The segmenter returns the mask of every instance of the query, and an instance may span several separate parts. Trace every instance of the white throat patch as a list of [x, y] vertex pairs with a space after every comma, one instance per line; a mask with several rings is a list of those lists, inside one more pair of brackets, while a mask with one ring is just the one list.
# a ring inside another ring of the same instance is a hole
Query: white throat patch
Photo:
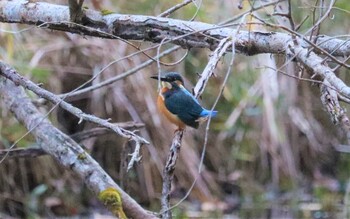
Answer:
[[171, 83], [162, 81], [162, 85], [163, 87], [167, 87], [168, 89], [172, 89], [172, 87]]

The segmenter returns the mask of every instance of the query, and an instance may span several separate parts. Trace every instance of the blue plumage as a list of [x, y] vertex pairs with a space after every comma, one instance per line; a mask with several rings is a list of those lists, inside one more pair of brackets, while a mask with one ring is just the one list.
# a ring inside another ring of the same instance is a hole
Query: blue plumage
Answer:
[[200, 115], [202, 117], [208, 117], [206, 116], [215, 117], [217, 115], [217, 111], [211, 111], [204, 109], [203, 110]]
[[157, 103], [160, 110], [171, 122], [179, 126], [179, 129], [184, 129], [185, 125], [190, 126], [194, 128], [198, 128], [199, 122], [204, 120], [208, 117], [214, 117], [217, 115], [217, 111], [212, 111], [205, 109], [201, 106], [196, 98], [183, 86], [184, 82], [180, 74], [174, 72], [170, 72], [160, 77], [156, 76], [152, 76], [151, 78], [156, 79], [161, 79], [163, 87], [160, 93]]
[[180, 86], [175, 82], [171, 82], [172, 88], [163, 93], [164, 101], [166, 108], [172, 113], [178, 116], [181, 121], [185, 123], [185, 124], [194, 128], [198, 128], [200, 119], [206, 117], [211, 116], [213, 117], [217, 115], [217, 111], [210, 111], [204, 108], [199, 104], [198, 100], [193, 97], [194, 96], [182, 86]]

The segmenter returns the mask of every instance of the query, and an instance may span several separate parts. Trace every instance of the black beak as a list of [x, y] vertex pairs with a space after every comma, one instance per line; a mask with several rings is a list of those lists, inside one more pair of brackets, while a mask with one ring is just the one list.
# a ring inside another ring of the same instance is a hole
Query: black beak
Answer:
[[160, 76], [160, 79], [158, 75], [154, 75], [156, 76], [151, 76], [150, 78], [158, 80], [159, 79], [162, 81], [167, 81], [167, 80], [164, 76]]

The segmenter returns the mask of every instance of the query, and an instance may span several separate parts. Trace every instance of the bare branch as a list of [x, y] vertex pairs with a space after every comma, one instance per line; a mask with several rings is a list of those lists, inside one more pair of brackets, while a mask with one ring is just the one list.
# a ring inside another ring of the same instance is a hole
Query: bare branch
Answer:
[[104, 127], [108, 128], [112, 130], [123, 137], [134, 140], [136, 144], [149, 144], [148, 141], [130, 131], [124, 129], [116, 125], [111, 123], [107, 120], [104, 120], [94, 116], [85, 113], [79, 109], [64, 101], [56, 95], [42, 88], [30, 81], [30, 80], [26, 79], [16, 72], [17, 71], [4, 63], [0, 61], [0, 74], [5, 77], [14, 82], [15, 84], [23, 86], [23, 87], [32, 91], [37, 94], [37, 95], [46, 99], [53, 103], [58, 104], [64, 109], [76, 116], [82, 120], [84, 120], [95, 123]]
[[84, 16], [83, 9], [83, 4], [84, 0], [69, 0], [68, 2], [69, 6], [69, 10], [70, 16], [71, 21], [79, 23], [83, 22], [82, 21]]
[[337, 92], [344, 96], [348, 98], [350, 97], [350, 88], [342, 80], [337, 77], [333, 71], [329, 67], [325, 65], [322, 58], [318, 56], [313, 52], [311, 52], [304, 48], [296, 44], [293, 50], [290, 46], [290, 54], [294, 55], [300, 63], [302, 63], [305, 67], [321, 77], [323, 79], [323, 83], [320, 85], [321, 89], [321, 100], [327, 111], [331, 116], [331, 118], [334, 124], [340, 124], [342, 129], [346, 134], [348, 139], [350, 139], [350, 123], [344, 109], [340, 105], [338, 100], [338, 96]]
[[[31, 147], [27, 148], [22, 148], [8, 149], [0, 150], [0, 159], [4, 158], [5, 157], [8, 159], [14, 158], [31, 157], [35, 157], [43, 155], [46, 155], [46, 152], [40, 148], [36, 147]], [[112, 133], [112, 131], [106, 128], [102, 127], [96, 127], [98, 128], [94, 128], [73, 134], [68, 137], [72, 138], [75, 142], [80, 142], [86, 139], [107, 134]], [[118, 123], [117, 125], [123, 128], [137, 128], [144, 127], [144, 124], [140, 123], [128, 122], [124, 123]]]
[[140, 154], [141, 145], [140, 143], [136, 143], [134, 151], [131, 155], [130, 153], [131, 158], [128, 165], [127, 170], [128, 171], [133, 167], [135, 163], [137, 163], [141, 160], [142, 156]]
[[338, 78], [330, 68], [323, 63], [323, 59], [318, 56], [313, 52], [308, 52], [308, 50], [299, 45], [295, 45], [293, 49], [291, 45], [289, 48], [289, 54], [291, 54], [297, 58], [297, 60], [315, 73], [322, 77], [322, 79], [326, 79], [339, 93], [347, 97], [350, 97], [350, 87], [347, 86], [342, 80]]
[[15, 158], [32, 158], [48, 154], [43, 150], [44, 149], [31, 147], [32, 148], [22, 148], [10, 149], [0, 150], [0, 159], [4, 157], [7, 157], [8, 159]]
[[156, 60], [177, 50], [181, 48], [179, 46], [175, 46], [163, 52], [156, 56], [152, 59], [150, 59], [137, 66], [122, 73], [116, 76], [94, 85], [72, 92], [60, 95], [58, 96], [63, 97], [67, 96], [68, 100], [69, 98], [84, 94], [106, 86], [108, 86], [112, 84], [117, 81], [121, 80], [129, 76], [150, 65]]
[[335, 125], [340, 125], [341, 129], [343, 130], [347, 137], [348, 143], [350, 143], [350, 122], [348, 117], [346, 114], [346, 110], [342, 107], [339, 104], [337, 92], [333, 89], [330, 88], [331, 84], [326, 80], [324, 80], [323, 84], [320, 85], [321, 95], [321, 101], [324, 107], [328, 113], [330, 115], [331, 119]]
[[350, 145], [336, 145], [334, 146], [335, 150], [337, 150], [338, 152], [345, 153], [350, 153]]
[[193, 1], [194, 0], [185, 0], [185, 1], [174, 6], [165, 11], [158, 15], [158, 17], [167, 17], [172, 13], [181, 8], [187, 5]]
[[[72, 137], [75, 141], [79, 142], [84, 140], [90, 138], [103, 135], [112, 133], [112, 130], [109, 129], [104, 127], [98, 127], [83, 131], [70, 135], [71, 139]], [[129, 129], [140, 128], [144, 127], [144, 123], [126, 122], [124, 123], [112, 123], [124, 129]]]
[[[220, 23], [220, 25], [227, 24], [231, 23], [241, 18], [242, 17], [247, 15], [255, 11], [255, 12], [261, 10], [259, 9], [264, 9], [270, 6], [275, 5], [280, 2], [286, 1], [284, 0], [275, 0], [277, 1], [273, 1], [261, 2], [261, 4], [259, 6], [255, 7], [254, 8], [252, 4], [251, 6], [252, 7], [248, 10], [239, 14]], [[240, 5], [242, 2], [242, 0], [241, 0]]]
[[32, 130], [31, 134], [35, 137], [38, 143], [44, 151], [52, 156], [63, 166], [77, 173], [88, 187], [91, 190], [97, 195], [109, 188], [114, 188], [121, 194], [122, 200], [123, 208], [129, 218], [155, 218], [155, 216], [147, 212], [139, 205], [113, 181], [111, 177], [101, 168], [97, 162], [74, 141], [51, 124], [35, 107], [22, 89], [9, 80], [0, 77], [0, 93], [4, 108], [9, 110], [16, 116], [17, 120], [24, 124], [28, 130]]
[[210, 77], [214, 75], [214, 69], [216, 68], [217, 64], [222, 56], [223, 56], [228, 48], [228, 47], [232, 45], [232, 37], [228, 37], [222, 40], [221, 40], [217, 48], [211, 53], [211, 57], [208, 63], [202, 73], [201, 76], [193, 90], [194, 96], [197, 98], [202, 94], [206, 85], [209, 80]]
[[183, 135], [183, 132], [184, 131], [180, 130], [176, 132], [171, 144], [170, 150], [163, 173], [163, 185], [162, 189], [161, 206], [161, 210], [160, 215], [164, 218], [168, 219], [171, 218], [170, 203], [171, 182], [172, 182], [174, 176], [174, 172], [176, 164], [177, 158], [178, 158], [181, 146], [181, 143]]
[[[173, 179], [176, 162], [180, 151], [181, 144], [183, 133], [181, 130], [177, 131], [172, 141], [171, 147], [163, 173], [163, 182], [161, 202], [162, 209], [160, 215], [161, 213], [162, 218], [172, 218], [170, 204], [170, 199], [171, 183]], [[213, 72], [219, 61], [222, 56], [224, 55], [230, 45], [231, 47], [234, 42], [232, 37], [228, 37], [221, 40], [221, 41], [217, 48], [212, 53], [209, 61], [201, 76], [196, 85], [193, 91], [194, 93], [194, 97], [197, 98], [201, 95], [210, 77], [214, 74]], [[202, 156], [199, 173], [201, 171], [201, 167], [203, 160]], [[209, 128], [208, 125], [206, 131], [206, 137], [208, 132]], [[226, 81], [229, 73], [229, 71], [226, 76]], [[224, 85], [222, 89], [223, 92]], [[217, 97], [216, 104], [218, 100]]]
[[[164, 43], [171, 42], [186, 48], [208, 48], [214, 51], [221, 39], [229, 37], [233, 30], [230, 24], [224, 26], [208, 24], [200, 22], [193, 22], [167, 18], [149, 16], [133, 15], [111, 14], [103, 16], [100, 12], [90, 10], [86, 10], [86, 15], [89, 21], [94, 21], [83, 25], [74, 24], [69, 21], [69, 12], [66, 6], [57, 5], [41, 2], [32, 3], [27, 1], [18, 0], [20, 1], [0, 1], [0, 7], [1, 11], [0, 16], [0, 22], [32, 24], [39, 25], [45, 28], [81, 34], [85, 36], [93, 36], [112, 39], [139, 40], [144, 40], [156, 43], [162, 42], [162, 40], [167, 39]], [[239, 31], [236, 36], [235, 49], [239, 52], [251, 55], [262, 53], [272, 53], [283, 54], [286, 50], [285, 46], [291, 39], [290, 35], [283, 33], [276, 33], [272, 32], [268, 33]], [[317, 38], [316, 44], [320, 44], [320, 48], [330, 52], [329, 47], [336, 48], [343, 40], [330, 39], [329, 37]], [[346, 57], [350, 55], [350, 42], [346, 42], [342, 48], [332, 54], [338, 56]], [[321, 44], [319, 42], [322, 38], [330, 41], [326, 44]], [[303, 42], [303, 47], [309, 47], [308, 43]]]
[[[310, 46], [312, 47], [309, 51], [315, 50], [313, 51], [316, 52], [318, 51], [319, 55], [320, 54], [326, 55], [328, 58], [342, 66], [346, 67], [346, 68], [350, 69], [350, 66], [337, 59], [333, 54], [337, 51], [337, 49], [343, 47], [341, 46], [345, 45], [348, 40], [343, 42], [342, 44], [337, 44], [337, 46], [330, 52], [327, 51], [322, 48], [320, 44], [323, 43], [324, 43], [324, 41], [317, 45], [313, 42], [307, 39], [304, 35], [297, 32], [289, 28], [284, 26], [271, 24], [264, 21], [255, 15], [253, 15], [253, 16], [264, 24], [271, 27], [278, 28], [285, 30], [293, 35], [294, 44], [297, 44], [297, 38], [294, 36], [299, 36], [299, 44], [302, 43], [306, 43]], [[316, 39], [313, 40], [316, 41]], [[305, 47], [305, 45], [302, 46]]]

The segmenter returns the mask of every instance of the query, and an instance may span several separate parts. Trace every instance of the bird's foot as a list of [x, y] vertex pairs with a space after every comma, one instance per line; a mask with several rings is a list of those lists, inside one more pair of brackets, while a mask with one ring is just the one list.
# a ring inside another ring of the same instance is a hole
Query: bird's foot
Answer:
[[201, 117], [196, 120], [196, 122], [202, 123], [206, 122], [209, 118], [209, 116], [205, 116], [207, 117]]
[[177, 132], [181, 131], [185, 131], [185, 128], [178, 127], [174, 132], [174, 134]]

